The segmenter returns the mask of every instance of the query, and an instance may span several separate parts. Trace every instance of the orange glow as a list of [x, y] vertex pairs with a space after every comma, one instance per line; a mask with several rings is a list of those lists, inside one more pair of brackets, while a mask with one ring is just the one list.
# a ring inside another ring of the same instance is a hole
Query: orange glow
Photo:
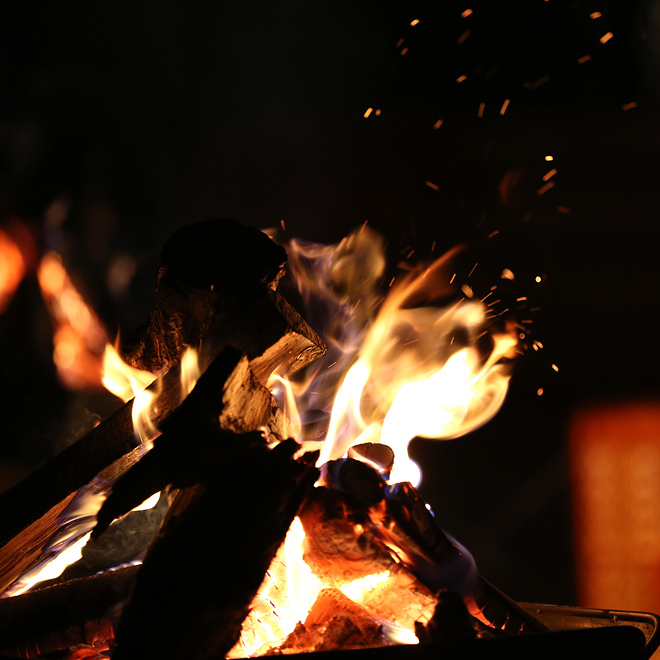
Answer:
[[349, 598], [354, 601], [362, 599], [365, 594], [371, 591], [379, 584], [387, 582], [391, 572], [387, 571], [388, 570], [375, 574], [371, 574], [365, 577], [353, 581], [340, 587], [340, 590]]
[[480, 103], [478, 113], [478, 117], [482, 119], [484, 111], [485, 107], [485, 103], [481, 102], [483, 103]]
[[466, 75], [461, 75], [460, 77], [455, 80], [459, 83], [464, 81], [468, 78], [467, 77]]
[[625, 111], [637, 107], [637, 103], [635, 102], [630, 102], [622, 106], [622, 109]]
[[4, 230], [0, 229], [0, 315], [5, 311], [14, 294], [25, 274], [26, 270], [25, 262], [21, 251], [19, 247], [9, 235]]
[[473, 10], [469, 9], [467, 9], [463, 11], [461, 15], [464, 19], [473, 13]]
[[543, 181], [547, 181], [551, 178], [557, 173], [557, 169], [555, 169], [553, 168], [542, 177], [543, 179]]
[[421, 22], [417, 19], [414, 19], [410, 24], [411, 26], [415, 26]]
[[439, 186], [429, 181], [426, 181], [426, 185], [432, 189], [437, 191], [438, 189], [439, 191]]
[[374, 109], [370, 107], [365, 111], [364, 116], [364, 118], [368, 118], [371, 114], [373, 110]]
[[441, 119], [438, 119], [434, 125], [434, 129], [439, 129], [442, 124], [443, 124], [443, 120]]
[[540, 188], [537, 192], [538, 196], [542, 195], [549, 190], [555, 186], [555, 182], [550, 181]]
[[53, 325], [53, 334], [54, 348], [53, 357], [60, 379], [67, 387], [74, 389], [101, 386], [101, 356], [106, 340], [106, 333], [100, 321], [84, 300], [71, 281], [58, 254], [51, 252], [44, 256], [37, 270], [37, 275], [43, 298], [50, 314]]
[[584, 55], [577, 60], [580, 64], [584, 63], [592, 59], [590, 55]]
[[595, 19], [601, 17], [603, 17], [602, 16], [601, 12], [598, 11], [590, 13], [590, 17], [591, 19]]
[[603, 44], [607, 43], [613, 36], [613, 32], [606, 32], [600, 39], [600, 43]]
[[401, 54], [402, 56], [406, 54], [410, 48], [406, 47], [402, 49]]
[[504, 115], [509, 105], [510, 101], [510, 99], [505, 99], [505, 100], [500, 110], [500, 115]]

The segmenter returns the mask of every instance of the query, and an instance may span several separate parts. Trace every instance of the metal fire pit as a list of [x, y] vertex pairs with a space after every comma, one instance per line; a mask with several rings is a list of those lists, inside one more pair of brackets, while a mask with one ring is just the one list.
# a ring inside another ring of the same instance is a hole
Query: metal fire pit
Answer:
[[406, 646], [325, 652], [286, 656], [299, 660], [310, 660], [310, 655], [319, 660], [439, 660], [495, 660], [502, 658], [509, 660], [582, 660], [594, 658], [601, 660], [648, 660], [660, 644], [660, 617], [655, 614], [561, 606], [520, 603], [521, 607], [528, 611], [551, 629], [547, 632], [483, 639], [468, 643], [434, 643]]

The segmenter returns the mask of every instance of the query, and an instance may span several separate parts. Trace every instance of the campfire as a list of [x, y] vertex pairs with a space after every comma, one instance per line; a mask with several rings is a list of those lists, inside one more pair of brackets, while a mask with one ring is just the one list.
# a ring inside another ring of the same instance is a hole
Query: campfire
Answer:
[[[527, 640], [542, 636], [544, 648], [560, 653], [557, 630], [585, 627], [566, 611], [560, 624], [555, 610], [514, 602], [481, 576], [469, 551], [443, 531], [416, 488], [422, 475], [406, 453], [413, 437], [453, 439], [487, 422], [502, 405], [519, 340], [516, 327], [499, 323], [488, 304], [454, 285], [452, 266], [461, 249], [386, 281], [382, 239], [365, 225], [333, 247], [291, 241], [285, 249], [261, 232], [224, 219], [183, 227], [164, 246], [154, 302], [145, 325], [121, 345], [104, 347], [102, 383], [125, 402], [121, 408], [23, 482], [0, 497], [2, 520], [0, 561], [0, 653], [7, 657], [132, 658], [233, 658], [387, 647], [446, 653], [446, 657], [492, 657], [504, 648], [511, 658], [530, 651]], [[38, 272], [43, 296], [67, 341], [56, 352], [72, 383], [82, 382], [73, 350], [82, 335], [88, 355], [99, 355], [105, 336], [91, 312], [81, 333], [60, 304], [83, 305], [55, 256], [43, 261]], [[653, 652], [656, 620], [638, 622], [647, 639], [629, 626], [585, 630], [608, 647]], [[316, 328], [318, 334], [277, 290], [288, 265]], [[583, 636], [568, 641], [579, 651]]]

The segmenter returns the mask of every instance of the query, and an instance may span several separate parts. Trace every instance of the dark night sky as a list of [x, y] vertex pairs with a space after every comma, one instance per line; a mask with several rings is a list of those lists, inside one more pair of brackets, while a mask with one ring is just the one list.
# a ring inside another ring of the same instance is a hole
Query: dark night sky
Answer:
[[[15, 212], [40, 222], [49, 203], [58, 196], [70, 200], [71, 213], [61, 232], [44, 234], [44, 245], [62, 248], [72, 269], [83, 274], [89, 295], [109, 326], [129, 329], [143, 319], [153, 288], [159, 247], [177, 225], [221, 215], [265, 229], [285, 220], [288, 235], [333, 242], [366, 220], [387, 237], [392, 258], [409, 243], [427, 258], [434, 240], [441, 249], [468, 240], [482, 265], [473, 282], [486, 291], [504, 266], [516, 272], [516, 292], [539, 303], [533, 334], [547, 345], [546, 354], [526, 356], [517, 367], [508, 399], [497, 418], [470, 437], [449, 443], [418, 442], [414, 450], [427, 470], [423, 491], [448, 529], [474, 551], [486, 577], [518, 600], [568, 603], [573, 600], [565, 448], [565, 426], [572, 411], [591, 401], [659, 396], [660, 359], [655, 334], [660, 278], [657, 271], [658, 93], [660, 89], [660, 4], [652, 0], [636, 3], [610, 0], [437, 2], [230, 3], [120, 2], [60, 2], [38, 13], [22, 2], [3, 8], [0, 23], [0, 166], [3, 213]], [[137, 257], [137, 274], [128, 296], [114, 300], [103, 286], [109, 262], [121, 251]], [[548, 152], [554, 156], [556, 187], [539, 197]], [[18, 311], [0, 324], [0, 340], [5, 346], [21, 324]], [[503, 199], [500, 184], [507, 175], [517, 182]], [[367, 107], [382, 108], [381, 117], [362, 118]], [[506, 97], [512, 102], [503, 117], [498, 111]], [[610, 30], [615, 36], [604, 45], [598, 39]], [[4, 411], [21, 408], [10, 396]], [[523, 84], [551, 78], [533, 90]], [[540, 286], [533, 281], [537, 274], [548, 275]], [[3, 370], [18, 368], [5, 357]], [[11, 387], [14, 396], [30, 386]], [[638, 108], [621, 110], [633, 100]]]

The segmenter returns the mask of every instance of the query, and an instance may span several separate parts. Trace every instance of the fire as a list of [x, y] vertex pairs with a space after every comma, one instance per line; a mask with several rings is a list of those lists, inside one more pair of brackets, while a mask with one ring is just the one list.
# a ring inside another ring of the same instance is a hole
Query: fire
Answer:
[[[378, 298], [375, 285], [385, 271], [381, 237], [364, 227], [335, 246], [314, 246], [293, 242], [289, 247], [292, 266], [299, 288], [307, 301], [319, 297], [333, 316], [330, 337], [334, 342], [330, 358], [337, 365], [331, 374], [342, 382], [332, 402], [329, 426], [318, 464], [342, 457], [353, 444], [382, 441], [394, 450], [396, 458], [391, 480], [419, 482], [419, 470], [407, 456], [407, 446], [414, 437], [446, 439], [459, 437], [481, 426], [499, 410], [507, 393], [509, 376], [501, 359], [512, 356], [518, 340], [516, 334], [491, 333], [491, 349], [487, 355], [475, 344], [487, 331], [487, 306], [473, 299], [471, 287], [468, 298], [447, 307], [429, 303], [446, 299], [455, 276], [450, 267], [459, 250], [455, 249], [425, 268], [412, 269], [405, 277], [394, 278], [386, 299]], [[298, 403], [301, 410], [313, 408], [327, 409], [334, 387], [325, 399], [317, 392], [327, 387], [327, 379], [321, 367], [307, 389], [317, 396], [306, 396]]]
[[0, 229], [0, 315], [4, 312], [7, 307], [24, 276], [26, 271], [25, 263], [22, 252], [17, 244], [9, 235], [6, 231]]
[[390, 575], [390, 571], [382, 571], [382, 572], [370, 575], [353, 581], [340, 587], [340, 589], [346, 596], [355, 601], [361, 599], [367, 593], [373, 590], [378, 585], [387, 582]]
[[37, 270], [37, 275], [43, 298], [49, 311], [53, 323], [54, 335], [54, 348], [53, 357], [60, 379], [68, 388], [75, 389], [99, 386], [101, 382], [101, 354], [106, 341], [106, 333], [99, 319], [85, 302], [73, 284], [66, 271], [58, 254], [53, 251], [44, 256]]

